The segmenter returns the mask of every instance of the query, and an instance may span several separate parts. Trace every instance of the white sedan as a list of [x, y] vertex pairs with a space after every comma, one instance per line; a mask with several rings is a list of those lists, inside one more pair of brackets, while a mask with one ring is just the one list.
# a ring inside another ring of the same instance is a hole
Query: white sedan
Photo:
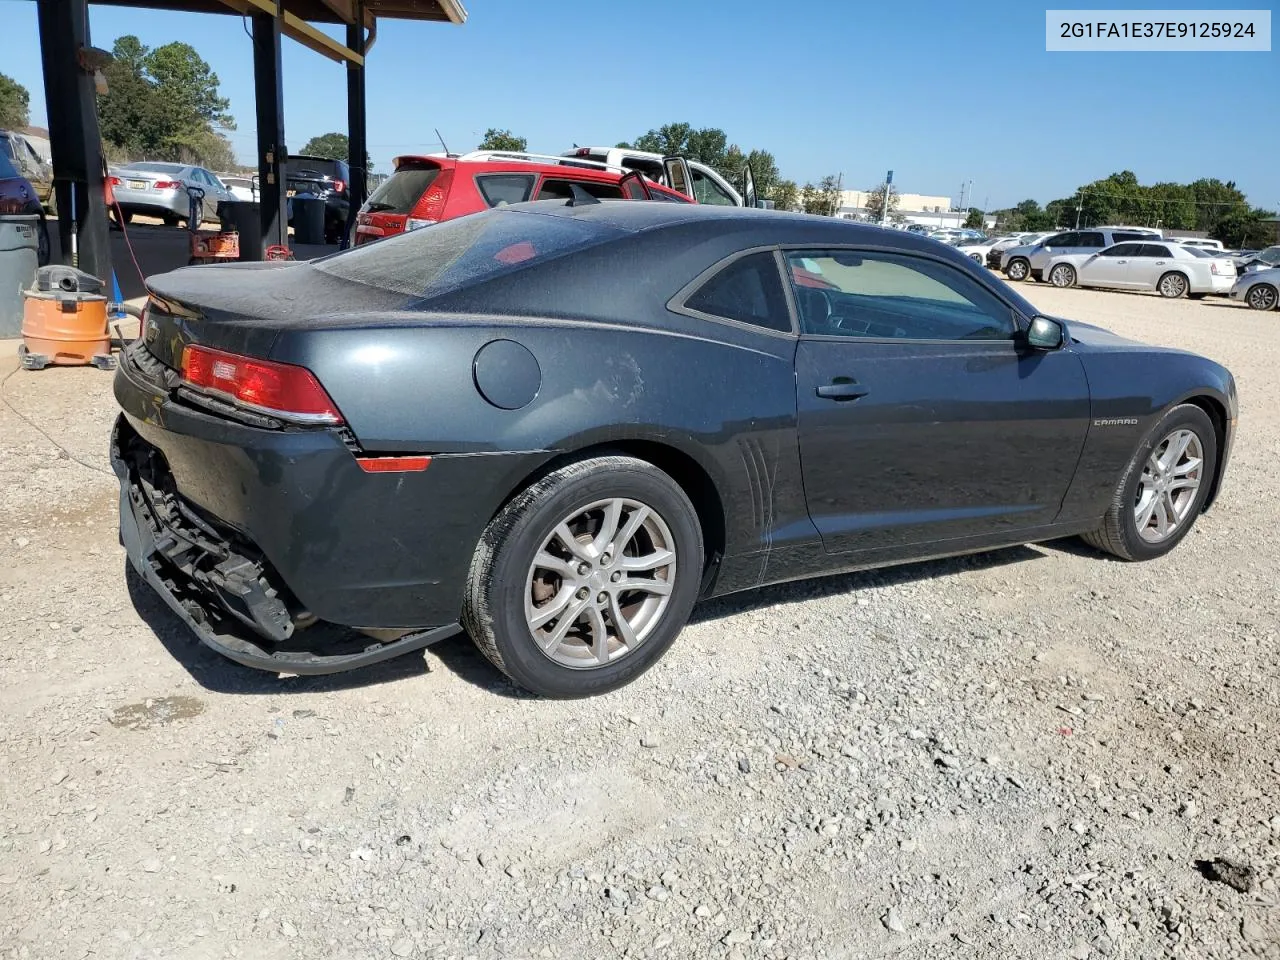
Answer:
[[1155, 290], [1168, 299], [1189, 295], [1197, 299], [1210, 294], [1227, 294], [1236, 281], [1236, 267], [1229, 257], [1174, 243], [1125, 241], [1094, 253], [1067, 254], [1051, 257], [1045, 266], [1043, 275], [1057, 287], [1088, 286], [1135, 290]]
[[1257, 310], [1266, 311], [1276, 309], [1280, 302], [1280, 266], [1245, 273], [1241, 275], [1230, 291], [1230, 298], [1244, 301], [1250, 307]]

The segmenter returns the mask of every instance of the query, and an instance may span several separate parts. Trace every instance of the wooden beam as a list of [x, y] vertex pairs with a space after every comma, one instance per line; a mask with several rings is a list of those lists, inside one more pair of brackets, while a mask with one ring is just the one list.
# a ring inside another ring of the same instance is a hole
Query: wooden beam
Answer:
[[[281, 23], [282, 33], [318, 53], [340, 63], [347, 62], [363, 66], [364, 58], [337, 40], [329, 36], [295, 14], [285, 11]], [[261, 13], [275, 16], [277, 9], [275, 0], [221, 0], [225, 5], [242, 14], [251, 13]]]
[[468, 15], [466, 9], [459, 0], [438, 0], [440, 6], [450, 22], [456, 25], [461, 25], [465, 23]]
[[356, 17], [353, 0], [320, 0], [335, 16], [340, 18], [343, 23], [350, 25], [356, 23]]

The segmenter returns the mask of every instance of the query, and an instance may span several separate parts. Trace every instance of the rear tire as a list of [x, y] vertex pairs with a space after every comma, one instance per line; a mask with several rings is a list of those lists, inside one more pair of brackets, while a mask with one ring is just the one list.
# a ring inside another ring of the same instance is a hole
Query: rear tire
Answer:
[[1162, 297], [1170, 299], [1177, 299], [1186, 296], [1189, 290], [1189, 282], [1183, 274], [1175, 271], [1171, 271], [1163, 275], [1157, 283], [1157, 289]]
[[1198, 293], [1189, 293], [1188, 295], [1189, 299], [1196, 300], [1203, 300], [1208, 294], [1204, 292]]
[[1076, 272], [1073, 267], [1067, 264], [1057, 264], [1051, 271], [1049, 275], [1049, 279], [1053, 286], [1061, 288], [1075, 286], [1077, 279]]
[[175, 227], [179, 224], [182, 219], [177, 214], [167, 213], [162, 215], [163, 222], [166, 226]]
[[[1207, 414], [1194, 404], [1181, 404], [1168, 411], [1143, 438], [1119, 481], [1110, 505], [1098, 529], [1081, 537], [1091, 546], [1125, 560], [1134, 561], [1154, 559], [1171, 551], [1188, 533], [1203, 507], [1215, 472], [1218, 452], [1215, 430]], [[1163, 535], [1158, 531], [1159, 514], [1177, 521]], [[1188, 434], [1192, 436], [1178, 458], [1166, 443], [1172, 440], [1175, 447]], [[1155, 464], [1172, 459], [1162, 473]], [[1157, 511], [1146, 511], [1146, 506], [1154, 501]], [[1188, 491], [1186, 483], [1194, 478], [1196, 486]], [[1147, 518], [1140, 529], [1139, 520], [1144, 512]], [[1188, 466], [1196, 458], [1200, 464], [1193, 469]], [[1199, 457], [1192, 456], [1198, 447]]]
[[583, 697], [614, 690], [637, 678], [663, 655], [686, 623], [697, 596], [706, 559], [697, 513], [679, 485], [650, 463], [626, 456], [602, 456], [564, 466], [519, 493], [488, 525], [473, 556], [461, 622], [485, 656], [514, 682], [538, 695], [559, 698]]
[[1030, 265], [1028, 260], [1024, 258], [1019, 257], [1011, 260], [1005, 269], [1005, 273], [1008, 279], [1015, 281], [1021, 281], [1026, 280], [1030, 272]]

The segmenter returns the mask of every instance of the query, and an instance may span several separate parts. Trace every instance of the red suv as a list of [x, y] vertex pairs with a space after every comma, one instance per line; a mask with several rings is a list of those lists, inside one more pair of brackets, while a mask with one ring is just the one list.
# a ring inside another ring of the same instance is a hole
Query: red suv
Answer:
[[538, 155], [480, 151], [460, 156], [404, 156], [394, 159], [395, 172], [374, 191], [357, 215], [355, 245], [498, 206], [532, 200], [572, 198], [574, 184], [599, 199], [653, 200], [689, 203], [691, 198], [641, 177], [638, 173], [589, 161]]

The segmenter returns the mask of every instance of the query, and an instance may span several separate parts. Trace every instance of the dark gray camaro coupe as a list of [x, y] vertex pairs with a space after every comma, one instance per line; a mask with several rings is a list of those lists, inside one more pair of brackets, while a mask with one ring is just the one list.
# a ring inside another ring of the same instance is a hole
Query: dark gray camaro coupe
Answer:
[[373, 663], [466, 628], [484, 653], [516, 682], [546, 696], [581, 696], [615, 688], [641, 674], [672, 644], [697, 600], [778, 581], [1073, 535], [1128, 560], [1155, 558], [1174, 548], [1217, 494], [1238, 417], [1235, 383], [1226, 369], [1196, 355], [1129, 342], [1097, 328], [1049, 318], [952, 248], [907, 233], [770, 211], [644, 203], [601, 203], [584, 198], [507, 207], [426, 228], [309, 263], [199, 266], [152, 278], [143, 335], [125, 351], [114, 386], [122, 410], [111, 445], [121, 485], [121, 537], [134, 567], [208, 645], [243, 664], [287, 673], [321, 673]]

